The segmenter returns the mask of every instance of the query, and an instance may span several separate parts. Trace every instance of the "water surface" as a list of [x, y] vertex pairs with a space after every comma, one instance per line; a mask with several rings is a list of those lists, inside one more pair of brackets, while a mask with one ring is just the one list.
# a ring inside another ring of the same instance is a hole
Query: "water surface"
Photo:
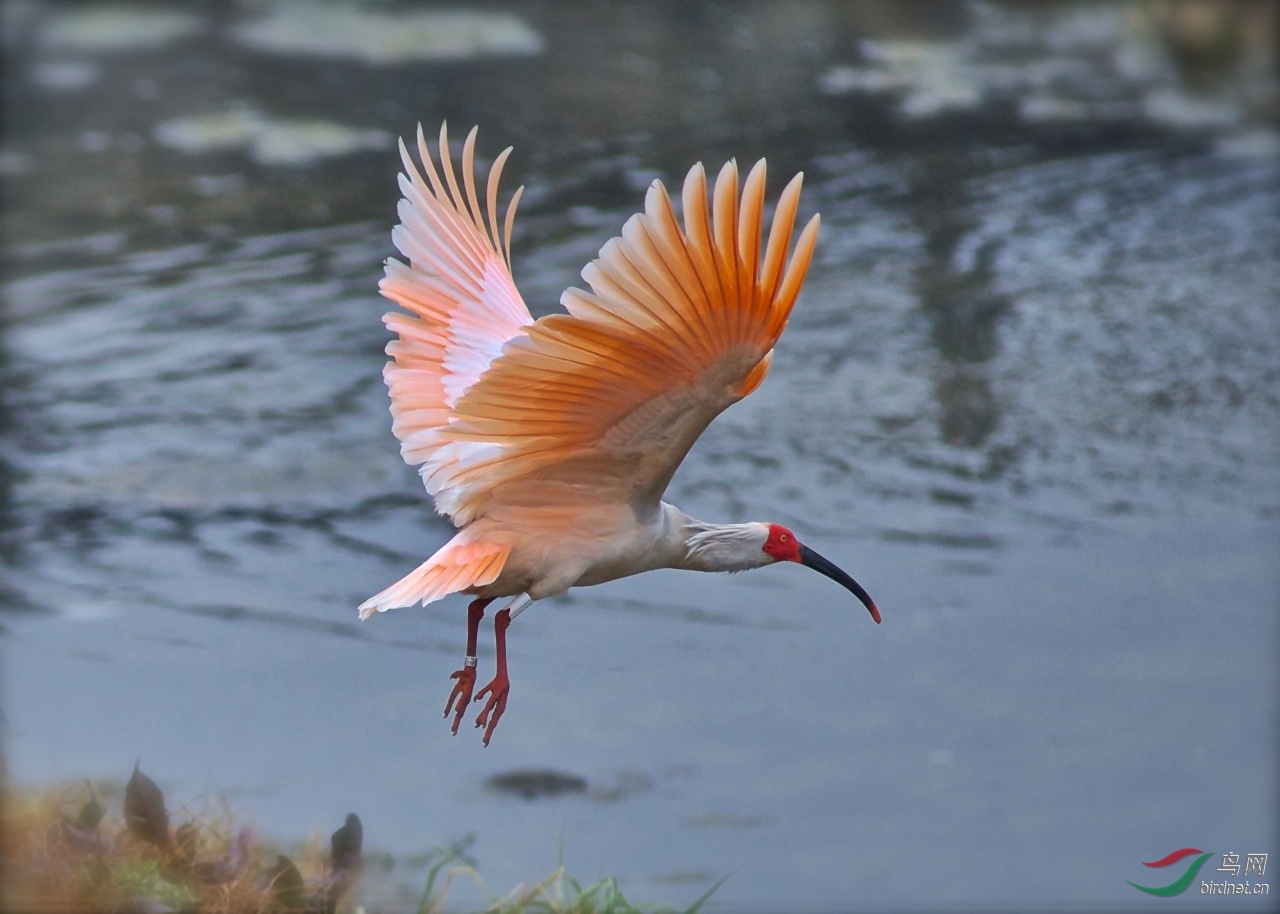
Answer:
[[[458, 32], [450, 52], [368, 59], [387, 14], [318, 25], [292, 45], [289, 18], [248, 5], [166, 19], [122, 8], [95, 22], [54, 4], [5, 5], [4, 310], [0, 330], [5, 763], [20, 783], [125, 775], [136, 758], [176, 801], [216, 796], [281, 839], [331, 828], [358, 811], [369, 844], [405, 858], [470, 837], [469, 853], [494, 890], [543, 877], [563, 855], [580, 879], [616, 874], [630, 900], [687, 904], [728, 873], [715, 898], [728, 910], [1143, 907], [1141, 863], [1180, 847], [1275, 854], [1280, 497], [1280, 233], [1273, 50], [1242, 39], [1225, 59], [1192, 54], [1148, 6], [954, 5], [944, 16], [900, 4], [696, 5], [641, 11], [550, 3]], [[384, 303], [375, 292], [395, 215], [395, 136], [447, 118], [459, 133], [477, 122], [484, 156], [515, 143], [507, 180], [528, 185], [515, 240], [515, 276], [535, 314], [545, 313], [659, 177], [674, 187], [692, 162], [769, 157], [772, 188], [804, 169], [803, 213], [823, 213], [821, 247], [767, 383], [711, 426], [676, 477], [667, 497], [706, 520], [775, 519], [850, 570], [878, 599], [883, 626], [828, 580], [788, 567], [731, 577], [658, 572], [537, 604], [511, 629], [511, 706], [487, 751], [473, 731], [451, 738], [440, 714], [465, 636], [463, 598], [356, 622], [354, 606], [419, 563], [450, 535], [395, 448], [381, 378]], [[546, 769], [575, 787], [530, 801], [490, 780]], [[369, 887], [418, 881], [404, 864]]]

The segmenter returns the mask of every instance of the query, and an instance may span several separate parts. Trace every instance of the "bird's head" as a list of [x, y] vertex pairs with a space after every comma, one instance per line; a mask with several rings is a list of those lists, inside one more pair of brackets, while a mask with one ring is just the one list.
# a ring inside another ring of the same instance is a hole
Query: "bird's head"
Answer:
[[849, 575], [835, 564], [799, 542], [792, 531], [782, 525], [771, 523], [764, 526], [767, 530], [762, 548], [769, 561], [776, 562], [788, 561], [797, 563], [813, 569], [837, 582], [855, 595], [866, 607], [877, 624], [882, 621], [879, 611], [869, 594]]

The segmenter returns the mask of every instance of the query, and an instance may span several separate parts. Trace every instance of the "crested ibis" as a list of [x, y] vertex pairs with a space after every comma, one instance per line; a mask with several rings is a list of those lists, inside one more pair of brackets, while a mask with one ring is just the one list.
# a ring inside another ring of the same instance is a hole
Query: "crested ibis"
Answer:
[[416, 467], [439, 512], [461, 529], [413, 572], [360, 605], [359, 618], [456, 593], [470, 594], [466, 653], [444, 711], [455, 735], [475, 688], [477, 631], [488, 603], [504, 601], [495, 618], [495, 677], [474, 698], [487, 699], [475, 722], [487, 746], [509, 698], [505, 635], [512, 620], [531, 603], [569, 590], [661, 568], [735, 572], [781, 562], [799, 562], [851, 590], [879, 624], [881, 616], [871, 597], [852, 577], [776, 523], [702, 523], [663, 500], [664, 491], [685, 455], [713, 418], [761, 384], [806, 275], [817, 238], [820, 217], [814, 214], [790, 249], [803, 175], [796, 175], [781, 194], [763, 247], [766, 166], [761, 159], [740, 187], [735, 161], [724, 165], [710, 190], [702, 164], [693, 165], [682, 186], [682, 220], [660, 180], [649, 187], [643, 213], [634, 215], [581, 273], [592, 291], [570, 288], [560, 298], [565, 311], [533, 320], [511, 276], [510, 240], [521, 187], [513, 196], [499, 225], [498, 184], [510, 147], [489, 168], [483, 208], [476, 189], [474, 127], [462, 147], [460, 174], [451, 158], [446, 126], [441, 126], [436, 164], [419, 124], [416, 140], [425, 180], [402, 141], [401, 199], [392, 241], [409, 263], [388, 259], [379, 292], [403, 308], [382, 318], [392, 334], [384, 375], [403, 460]]

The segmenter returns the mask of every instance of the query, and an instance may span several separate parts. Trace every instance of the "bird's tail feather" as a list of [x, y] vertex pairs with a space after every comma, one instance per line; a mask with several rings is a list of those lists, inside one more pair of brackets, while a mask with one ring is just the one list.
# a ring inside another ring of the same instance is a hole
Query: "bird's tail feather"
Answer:
[[454, 538], [419, 567], [394, 584], [364, 602], [358, 609], [361, 620], [369, 618], [373, 613], [419, 603], [425, 604], [473, 586], [482, 586], [493, 582], [500, 574], [510, 551], [509, 545], [470, 541], [459, 542], [459, 537]]

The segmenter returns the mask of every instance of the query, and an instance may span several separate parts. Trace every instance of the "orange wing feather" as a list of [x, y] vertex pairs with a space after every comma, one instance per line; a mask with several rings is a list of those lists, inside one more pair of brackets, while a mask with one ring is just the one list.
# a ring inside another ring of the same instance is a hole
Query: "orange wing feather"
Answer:
[[750, 171], [739, 203], [737, 166], [731, 161], [721, 170], [710, 201], [703, 167], [695, 166], [686, 178], [683, 195], [684, 229], [679, 226], [669, 196], [659, 181], [649, 189], [645, 206], [582, 272], [592, 292], [569, 288], [561, 299], [569, 314], [547, 316], [526, 327], [503, 347], [502, 353], [452, 407], [450, 420], [429, 431], [430, 456], [421, 471], [441, 510], [462, 526], [502, 503], [533, 497], [523, 490], [554, 484], [579, 500], [654, 506], [689, 448], [714, 417], [757, 387], [767, 372], [771, 351], [786, 324], [811, 259], [820, 222], [816, 214], [804, 229], [787, 264], [802, 176], [797, 175], [782, 193], [762, 259], [760, 249], [763, 222], [765, 166], [762, 160]]

